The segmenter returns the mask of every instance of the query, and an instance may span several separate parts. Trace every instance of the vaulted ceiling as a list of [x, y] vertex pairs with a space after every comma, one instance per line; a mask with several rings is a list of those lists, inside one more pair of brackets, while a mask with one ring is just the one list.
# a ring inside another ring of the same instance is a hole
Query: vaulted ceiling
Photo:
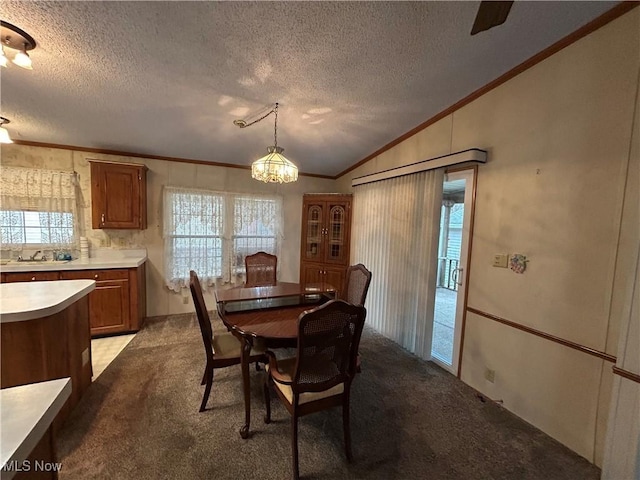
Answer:
[[267, 106], [279, 101], [278, 144], [285, 148], [285, 155], [305, 173], [334, 176], [614, 7], [619, 2], [515, 2], [505, 24], [473, 36], [469, 34], [480, 2], [236, 2], [88, 1], [64, 2], [3, 0], [0, 4], [0, 18], [33, 35], [38, 45], [31, 53], [33, 71], [12, 65], [1, 72], [2, 115], [12, 121], [7, 127], [14, 140], [46, 143], [248, 166], [274, 143], [274, 115], [242, 130], [233, 124], [233, 119], [253, 119]]

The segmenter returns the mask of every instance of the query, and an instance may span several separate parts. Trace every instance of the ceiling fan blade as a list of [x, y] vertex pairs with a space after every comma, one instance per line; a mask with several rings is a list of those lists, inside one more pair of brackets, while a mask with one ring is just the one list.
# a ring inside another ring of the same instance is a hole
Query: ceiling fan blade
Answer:
[[514, 1], [481, 1], [471, 32], [471, 36], [504, 23], [508, 15]]

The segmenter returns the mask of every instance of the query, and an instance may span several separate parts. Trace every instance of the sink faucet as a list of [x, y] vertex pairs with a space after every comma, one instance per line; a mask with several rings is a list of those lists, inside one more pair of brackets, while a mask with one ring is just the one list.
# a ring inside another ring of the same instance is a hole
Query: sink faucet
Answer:
[[39, 250], [37, 251], [36, 251], [33, 255], [29, 257], [30, 261], [33, 261], [37, 260], [36, 258], [39, 253], [40, 255], [41, 251]]

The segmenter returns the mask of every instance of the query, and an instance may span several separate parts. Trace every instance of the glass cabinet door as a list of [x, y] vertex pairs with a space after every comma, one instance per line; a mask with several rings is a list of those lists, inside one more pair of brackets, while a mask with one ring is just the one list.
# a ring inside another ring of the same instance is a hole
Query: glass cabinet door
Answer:
[[307, 207], [306, 224], [305, 255], [306, 260], [311, 260], [322, 261], [324, 256], [323, 247], [323, 242], [325, 230], [323, 223], [323, 206], [320, 204], [312, 204]]
[[328, 227], [326, 233], [327, 242], [326, 261], [331, 262], [344, 263], [346, 252], [346, 243], [348, 240], [346, 235], [347, 217], [347, 212], [344, 205], [339, 204], [330, 205], [328, 223]]

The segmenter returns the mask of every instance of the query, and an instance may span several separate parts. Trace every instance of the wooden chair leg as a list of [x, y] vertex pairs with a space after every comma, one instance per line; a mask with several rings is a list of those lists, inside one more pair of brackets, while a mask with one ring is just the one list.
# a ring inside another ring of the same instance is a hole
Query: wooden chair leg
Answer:
[[212, 386], [213, 380], [213, 368], [208, 367], [205, 371], [205, 377], [203, 380], [206, 378], [206, 385], [205, 390], [200, 408], [200, 412], [206, 411], [206, 405], [209, 398]]
[[350, 408], [349, 395], [348, 390], [343, 394], [343, 402], [342, 406], [343, 410], [343, 425], [345, 448], [345, 452], [347, 460], [352, 461], [351, 437], [350, 430]]
[[207, 374], [208, 368], [205, 368], [205, 370], [203, 374], [203, 379], [202, 377], [201, 385], [205, 385], [207, 377]]
[[271, 421], [270, 395], [269, 389], [270, 387], [270, 377], [267, 371], [265, 375], [265, 379], [263, 385], [263, 389], [265, 405], [265, 413], [264, 422], [268, 425]]
[[299, 480], [299, 474], [298, 451], [298, 415], [297, 411], [294, 406], [294, 412], [292, 416], [292, 456], [293, 480]]

